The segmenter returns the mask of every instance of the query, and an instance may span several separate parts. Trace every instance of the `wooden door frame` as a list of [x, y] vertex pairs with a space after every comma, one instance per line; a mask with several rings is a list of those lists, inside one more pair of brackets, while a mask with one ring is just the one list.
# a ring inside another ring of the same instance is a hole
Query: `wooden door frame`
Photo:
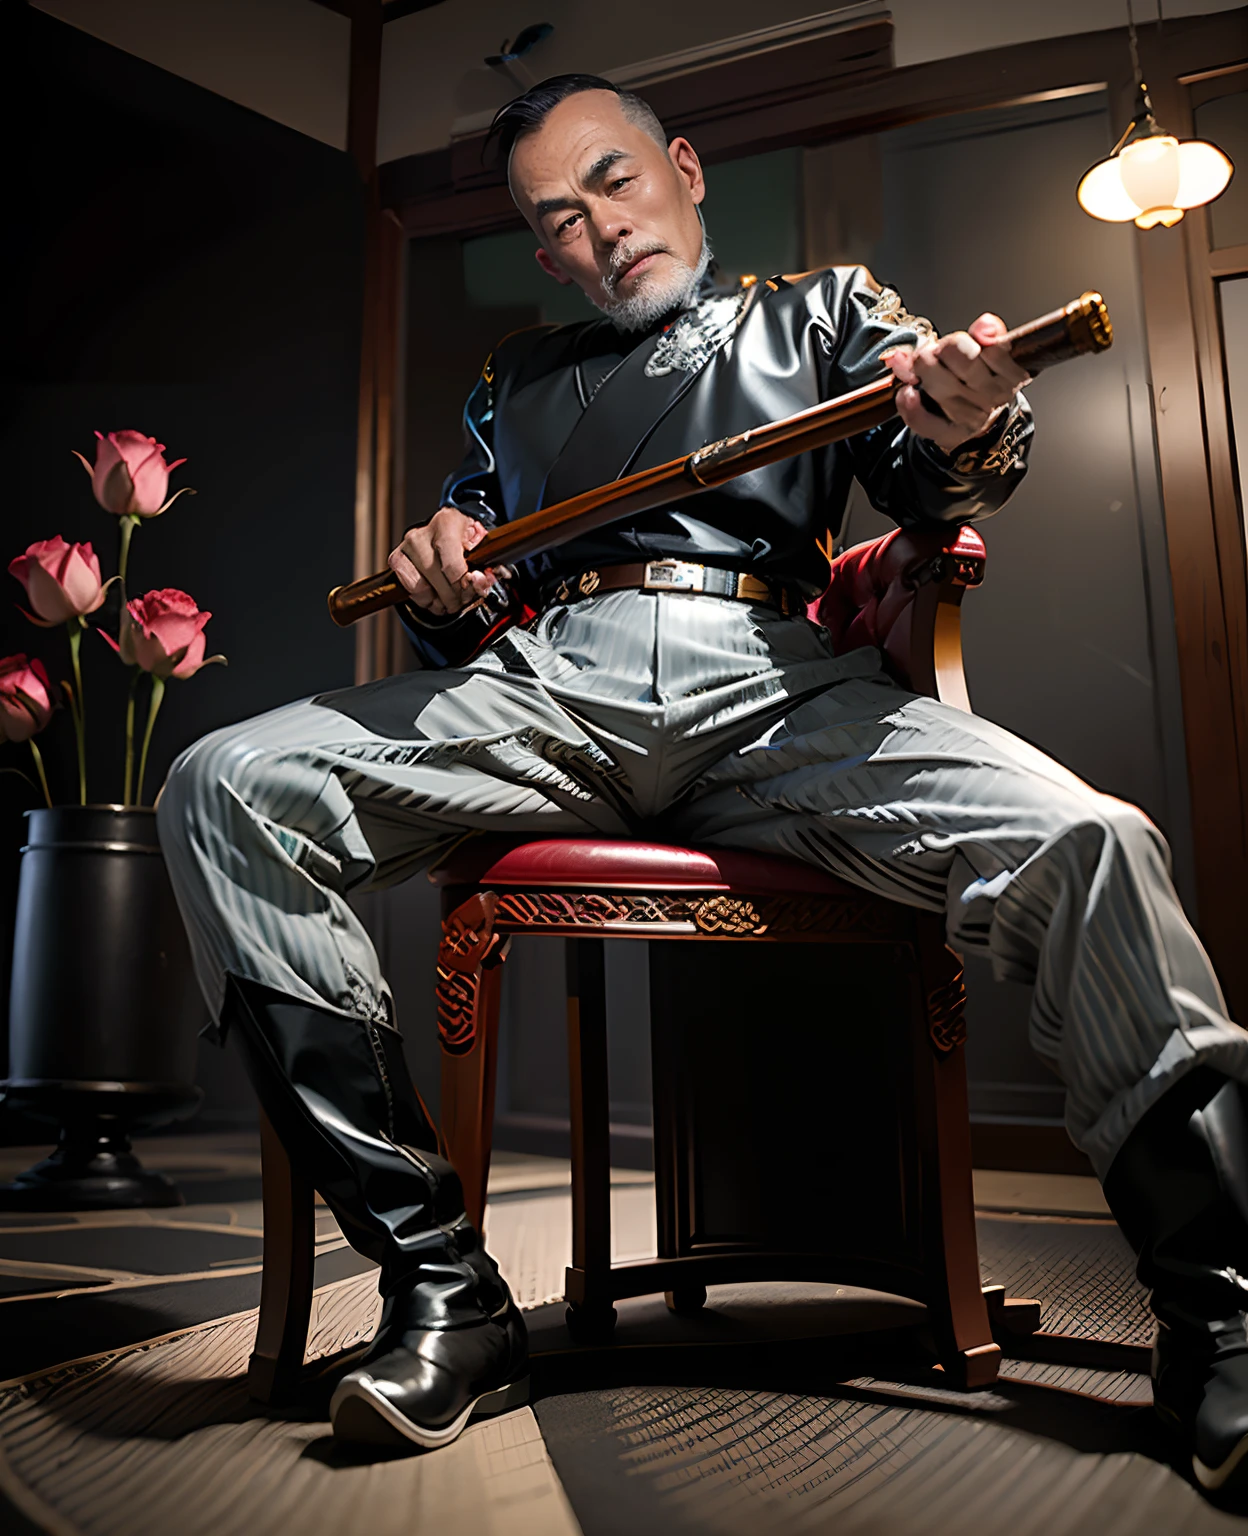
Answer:
[[[1243, 261], [1244, 251], [1210, 253], [1207, 215], [1196, 210], [1174, 229], [1136, 234], [1153, 402], [1153, 434], [1162, 494], [1177, 638], [1200, 927], [1237, 1017], [1248, 1021], [1248, 948], [1242, 943], [1248, 885], [1248, 585], [1237, 489], [1234, 485], [1213, 284], [1228, 260]], [[809, 79], [790, 95], [751, 96], [749, 70], [738, 61], [702, 73], [696, 111], [679, 113], [680, 82], [666, 81], [644, 92], [665, 119], [693, 138], [708, 164], [787, 146], [811, 146], [966, 111], [1022, 104], [1093, 88], [1105, 88], [1114, 122], [1125, 124], [1135, 108], [1126, 28], [1043, 40], [899, 69], [887, 68], [888, 23], [873, 21], [847, 43], [844, 78]], [[475, 235], [523, 227], [499, 173], [480, 168], [480, 136], [387, 164], [377, 174], [379, 207], [389, 216], [389, 298], [374, 284], [366, 306], [365, 336], [390, 370], [392, 419], [396, 424], [404, 240], [451, 234]], [[1141, 53], [1159, 119], [1180, 135], [1191, 134], [1191, 88], [1248, 58], [1246, 14], [1240, 9], [1141, 29]], [[373, 568], [402, 530], [391, 526], [386, 499], [370, 493], [366, 510], [357, 497], [357, 558]], [[381, 675], [398, 650], [375, 634], [359, 641], [357, 679]], [[392, 426], [384, 465], [372, 454], [373, 483], [396, 483]], [[404, 497], [395, 490], [387, 502], [400, 515]]]
[[[1141, 232], [1137, 238], [1153, 409], [1152, 414], [1168, 548], [1188, 767], [1199, 924], [1236, 1017], [1248, 1024], [1248, 952], [1243, 943], [1248, 872], [1248, 574], [1228, 412], [1216, 290], [1216, 278], [1248, 269], [1248, 250], [1212, 252], [1208, 209], [1196, 209], [1172, 229]], [[1193, 135], [1193, 101], [1209, 94], [1207, 82], [1248, 70], [1248, 23], [1243, 10], [1167, 28], [1161, 37], [1151, 25], [1140, 32], [1141, 63], [1159, 122], [1182, 138]]]
[[[352, 578], [358, 579], [384, 567], [391, 547], [395, 505], [401, 506], [403, 354], [406, 238], [393, 211], [383, 205], [376, 153], [379, 114], [383, 0], [343, 0], [351, 19], [347, 142], [347, 152], [355, 161], [363, 187], [363, 276]], [[355, 626], [355, 683], [362, 684], [395, 670], [399, 655], [399, 627], [385, 614], [364, 619]]]

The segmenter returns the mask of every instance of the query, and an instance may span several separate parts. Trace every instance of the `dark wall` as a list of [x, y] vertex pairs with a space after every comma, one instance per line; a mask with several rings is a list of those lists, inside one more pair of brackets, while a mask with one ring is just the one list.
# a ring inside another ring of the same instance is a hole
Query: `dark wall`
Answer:
[[[148, 799], [177, 752], [209, 729], [351, 679], [352, 641], [325, 617], [324, 593], [350, 574], [361, 280], [362, 194], [348, 157], [46, 17], [14, 5], [4, 10], [4, 48], [18, 61], [26, 105], [8, 161], [9, 238], [20, 240], [20, 306], [12, 307], [0, 441], [6, 471], [0, 563], [54, 533], [95, 544], [106, 573], [115, 569], [117, 521], [97, 507], [71, 448], [93, 456], [93, 429], [137, 429], [168, 444], [169, 457], [189, 459], [172, 482], [198, 491], [135, 533], [129, 591], [180, 586], [211, 612], [209, 652], [226, 652], [230, 663], [170, 687], [154, 740]], [[91, 734], [90, 797], [100, 801], [120, 798], [124, 674], [98, 636], [83, 637]], [[23, 808], [34, 800], [19, 778], [0, 777], [0, 929], [7, 959]], [[20, 651], [41, 656], [54, 677], [67, 675], [63, 633], [36, 630], [6, 601], [0, 603], [0, 656]], [[70, 794], [71, 725], [61, 717], [43, 738], [57, 795]], [[210, 1063], [208, 1113], [243, 1104], [237, 1083]], [[27, 766], [26, 749], [0, 746], [0, 766]]]

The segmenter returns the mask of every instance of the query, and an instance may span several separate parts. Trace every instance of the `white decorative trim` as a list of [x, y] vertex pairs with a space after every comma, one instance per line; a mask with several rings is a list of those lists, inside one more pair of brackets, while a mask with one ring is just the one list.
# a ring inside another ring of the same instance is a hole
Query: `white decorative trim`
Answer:
[[[737, 35], [633, 63], [595, 71], [623, 89], [637, 90], [700, 70], [797, 44], [807, 44], [860, 25], [865, 21], [890, 19], [890, 11], [884, 0], [857, 0], [807, 17]], [[459, 117], [452, 125], [451, 140], [472, 136], [488, 127], [494, 114], [492, 109]]]
[[858, 0], [827, 11], [620, 67], [600, 72], [620, 88], [635, 90], [702, 69], [745, 58], [749, 58], [793, 44], [809, 43], [854, 27], [867, 20], [890, 19], [890, 10], [883, 0]]

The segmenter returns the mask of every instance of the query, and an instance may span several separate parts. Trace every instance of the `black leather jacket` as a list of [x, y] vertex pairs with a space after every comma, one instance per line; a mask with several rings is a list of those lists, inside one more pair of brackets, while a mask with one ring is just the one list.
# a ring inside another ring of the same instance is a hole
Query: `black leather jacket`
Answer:
[[[630, 472], [683, 456], [713, 441], [847, 393], [881, 375], [880, 353], [931, 331], [861, 267], [838, 267], [759, 284], [751, 292], [717, 296], [707, 285], [697, 307], [667, 327], [625, 336], [607, 319], [516, 332], [499, 344], [465, 406], [466, 457], [444, 484], [443, 499], [492, 527]], [[537, 606], [566, 577], [602, 565], [668, 556], [749, 571], [817, 597], [827, 583], [827, 562], [817, 543], [839, 533], [852, 478], [858, 478], [874, 507], [904, 526], [934, 521], [964, 522], [988, 516], [1002, 507], [1022, 478], [1032, 425], [1029, 409], [1021, 397], [986, 436], [950, 455], [911, 434], [896, 418], [855, 438], [761, 469], [676, 504], [627, 519], [524, 563], [518, 575], [523, 598]], [[419, 648], [423, 631], [404, 620]]]

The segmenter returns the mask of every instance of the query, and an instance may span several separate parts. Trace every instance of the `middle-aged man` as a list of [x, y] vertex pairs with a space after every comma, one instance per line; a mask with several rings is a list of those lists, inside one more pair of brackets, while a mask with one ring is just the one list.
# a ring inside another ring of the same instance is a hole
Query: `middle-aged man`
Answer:
[[[1159, 1325], [1155, 1400], [1182, 1431], [1206, 1486], [1225, 1484], [1248, 1445], [1248, 1128], [1239, 1083], [1248, 1079], [1248, 1035], [1228, 1019], [1212, 968], [1174, 896], [1163, 838], [1139, 810], [1098, 792], [1006, 730], [894, 686], [870, 649], [834, 657], [826, 634], [801, 615], [827, 580], [817, 538], [840, 524], [851, 478], [898, 524], [958, 523], [995, 513], [1020, 481], [1032, 423], [996, 316], [939, 340], [861, 267], [824, 270], [724, 293], [708, 284], [701, 165], [687, 140], [667, 138], [647, 105], [592, 76], [547, 80], [501, 110], [494, 127], [544, 272], [578, 287], [602, 313], [582, 324], [518, 332], [496, 348], [466, 406], [467, 456], [427, 523], [408, 532], [390, 562], [410, 595], [405, 621], [431, 668], [291, 705], [201, 740], [178, 761], [160, 801], [160, 831], [213, 1018], [238, 1037], [262, 1104], [292, 1157], [328, 1200], [351, 1242], [380, 1262], [384, 1315], [368, 1357], [337, 1386], [331, 1410], [337, 1436], [441, 1446], [470, 1419], [524, 1398], [525, 1327], [464, 1212], [463, 1198], [404, 1064], [390, 993], [348, 895], [408, 875], [467, 833], [638, 835], [792, 855], [909, 905], [946, 912], [951, 944], [989, 954], [999, 974], [1035, 983], [1031, 1041], [1066, 1082], [1069, 1131], [1102, 1176], [1110, 1204], [1137, 1252]], [[856, 438], [739, 478], [690, 502], [606, 527], [512, 573], [538, 618], [503, 634], [467, 666], [438, 670], [435, 653], [491, 576], [467, 572], [464, 555], [493, 524], [857, 387], [888, 369], [898, 377], [897, 419]]]

